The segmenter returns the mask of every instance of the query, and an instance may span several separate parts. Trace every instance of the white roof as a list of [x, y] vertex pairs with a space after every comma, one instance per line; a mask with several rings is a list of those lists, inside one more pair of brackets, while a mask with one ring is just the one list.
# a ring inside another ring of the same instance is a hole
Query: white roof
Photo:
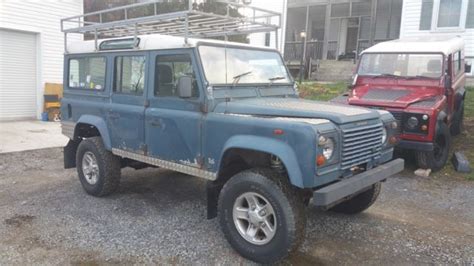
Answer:
[[426, 36], [420, 36], [415, 38], [408, 38], [400, 39], [389, 41], [379, 43], [363, 51], [362, 53], [384, 53], [388, 52], [409, 53], [425, 52], [428, 53], [443, 53], [444, 55], [448, 55], [456, 51], [464, 49], [464, 40], [460, 37], [454, 37]]
[[[272, 50], [276, 50], [268, 47], [249, 45], [249, 44], [221, 41], [220, 40], [208, 39], [188, 38], [187, 45], [185, 42], [183, 37], [171, 36], [167, 35], [155, 34], [151, 34], [149, 35], [142, 35], [136, 36], [140, 38], [139, 47], [140, 50], [148, 50], [171, 49], [194, 47], [199, 43], [203, 43], [227, 45], [234, 45], [243, 46], [251, 48], [255, 48]], [[74, 42], [67, 45], [67, 53], [73, 54], [76, 53], [91, 53], [95, 52], [95, 40], [89, 40], [85, 41]], [[133, 36], [129, 37], [123, 38], [118, 38], [102, 39], [98, 40], [98, 47], [102, 41], [113, 40], [128, 39], [133, 38]], [[113, 52], [118, 50], [107, 50], [102, 52]]]

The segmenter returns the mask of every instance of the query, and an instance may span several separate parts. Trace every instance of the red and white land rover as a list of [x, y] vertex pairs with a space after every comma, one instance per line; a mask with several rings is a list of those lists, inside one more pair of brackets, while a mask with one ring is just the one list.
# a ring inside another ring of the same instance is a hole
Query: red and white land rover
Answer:
[[414, 150], [417, 163], [419, 167], [436, 171], [442, 168], [448, 159], [451, 137], [460, 133], [462, 127], [465, 95], [465, 71], [470, 73], [470, 66], [464, 64], [464, 42], [460, 37], [446, 38], [421, 37], [414, 39], [402, 39], [379, 43], [365, 50], [361, 54], [356, 73], [353, 80], [352, 89], [344, 101], [349, 104], [384, 109], [391, 112], [400, 123], [400, 137], [399, 148]]

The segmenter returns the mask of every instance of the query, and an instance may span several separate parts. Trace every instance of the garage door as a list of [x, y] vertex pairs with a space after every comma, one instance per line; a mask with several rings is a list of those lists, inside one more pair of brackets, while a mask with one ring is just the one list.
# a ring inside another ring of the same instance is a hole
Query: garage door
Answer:
[[36, 117], [36, 61], [36, 34], [0, 29], [0, 120], [11, 120]]

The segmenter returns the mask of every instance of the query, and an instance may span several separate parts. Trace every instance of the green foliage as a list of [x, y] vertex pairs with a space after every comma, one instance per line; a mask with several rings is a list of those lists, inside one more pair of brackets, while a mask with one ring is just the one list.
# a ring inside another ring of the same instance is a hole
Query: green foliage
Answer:
[[336, 97], [342, 94], [347, 91], [348, 84], [343, 82], [333, 83], [327, 83], [307, 82], [303, 82], [298, 85], [298, 89], [300, 93], [300, 97], [308, 99], [315, 100], [327, 101]]

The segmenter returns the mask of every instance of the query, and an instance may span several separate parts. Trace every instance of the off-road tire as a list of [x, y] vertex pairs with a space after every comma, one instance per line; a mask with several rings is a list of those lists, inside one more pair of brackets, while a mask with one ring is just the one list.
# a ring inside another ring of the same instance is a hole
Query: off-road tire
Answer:
[[463, 100], [460, 105], [455, 115], [451, 125], [451, 134], [452, 136], [456, 136], [462, 133], [463, 128], [464, 112], [464, 100]]
[[[76, 163], [79, 179], [84, 189], [88, 194], [99, 197], [108, 195], [115, 191], [119, 186], [121, 174], [121, 169], [120, 158], [114, 155], [104, 147], [103, 142], [101, 137], [91, 137], [81, 141], [78, 147], [76, 155]], [[87, 151], [92, 152], [96, 158], [99, 169], [99, 177], [97, 182], [93, 185], [86, 181], [82, 168], [82, 158]]]
[[382, 183], [378, 182], [369, 189], [347, 200], [336, 205], [330, 209], [330, 211], [347, 214], [356, 214], [364, 211], [370, 207], [375, 202], [379, 195], [381, 190], [381, 184]]
[[[425, 169], [431, 169], [433, 172], [441, 170], [445, 165], [447, 161], [449, 156], [449, 152], [451, 144], [451, 137], [450, 132], [446, 124], [438, 121], [439, 127], [436, 132], [433, 143], [434, 143], [435, 147], [433, 151], [416, 151], [415, 156], [418, 167]], [[444, 145], [437, 150], [437, 143], [438, 139], [444, 141]]]
[[[244, 257], [253, 261], [260, 263], [273, 263], [282, 259], [297, 250], [304, 238], [305, 225], [306, 221], [302, 193], [290, 185], [286, 176], [281, 175], [270, 169], [262, 168], [253, 168], [236, 174], [224, 185], [220, 193], [218, 203], [218, 215], [221, 228], [227, 240], [236, 251]], [[269, 242], [263, 245], [256, 245], [245, 240], [238, 231], [234, 223], [233, 216], [233, 206], [236, 199], [245, 192], [253, 192], [258, 193], [265, 197], [271, 204], [275, 212], [277, 224], [275, 236]]]

